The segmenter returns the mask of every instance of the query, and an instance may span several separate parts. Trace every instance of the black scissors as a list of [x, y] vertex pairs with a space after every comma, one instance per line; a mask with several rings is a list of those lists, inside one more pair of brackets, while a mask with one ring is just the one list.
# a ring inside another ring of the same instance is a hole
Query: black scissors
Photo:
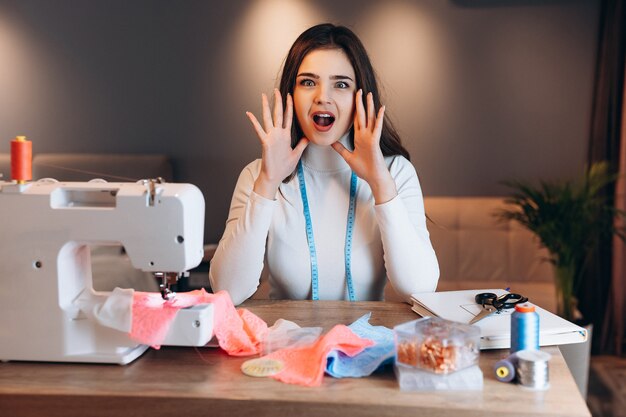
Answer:
[[473, 324], [482, 319], [490, 315], [503, 309], [509, 309], [514, 308], [516, 304], [524, 303], [528, 301], [528, 298], [516, 293], [508, 293], [498, 296], [494, 293], [480, 293], [475, 295], [475, 303], [482, 305], [482, 310], [468, 324]]

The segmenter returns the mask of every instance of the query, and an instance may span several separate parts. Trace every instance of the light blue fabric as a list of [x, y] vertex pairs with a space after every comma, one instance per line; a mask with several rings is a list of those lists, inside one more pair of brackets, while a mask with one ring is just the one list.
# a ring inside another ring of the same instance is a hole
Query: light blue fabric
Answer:
[[354, 357], [350, 357], [339, 351], [331, 351], [327, 358], [327, 362], [326, 373], [336, 378], [349, 377], [362, 377], [370, 375], [381, 366], [392, 362], [395, 352], [394, 338], [392, 329], [382, 326], [373, 326], [368, 322], [371, 316], [371, 312], [366, 314], [357, 320], [348, 327], [357, 335], [363, 338], [372, 340], [376, 345], [369, 347]]

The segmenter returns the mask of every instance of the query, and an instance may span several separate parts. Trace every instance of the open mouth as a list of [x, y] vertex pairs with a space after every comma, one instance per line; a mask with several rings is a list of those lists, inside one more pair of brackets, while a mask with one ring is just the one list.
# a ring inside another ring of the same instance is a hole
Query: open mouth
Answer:
[[335, 116], [330, 113], [323, 113], [321, 112], [313, 114], [313, 121], [315, 126], [317, 130], [324, 131], [329, 130], [332, 126], [335, 120]]

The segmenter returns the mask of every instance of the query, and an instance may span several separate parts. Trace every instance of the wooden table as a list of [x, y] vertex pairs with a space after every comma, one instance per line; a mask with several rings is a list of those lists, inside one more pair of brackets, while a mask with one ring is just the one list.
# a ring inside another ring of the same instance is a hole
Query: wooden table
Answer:
[[[496, 361], [508, 355], [506, 350], [481, 351], [480, 364], [484, 374], [484, 390], [474, 392], [400, 392], [393, 371], [357, 379], [336, 379], [325, 375], [322, 387], [311, 388], [286, 384], [267, 378], [252, 378], [241, 373], [240, 366], [247, 358], [230, 357], [217, 348], [183, 348], [165, 347], [160, 350], [150, 350], [132, 364], [124, 366], [110, 365], [13, 362], [0, 364], [0, 416], [186, 416], [325, 416], [481, 416], [591, 416], [557, 347], [544, 348], [553, 356], [550, 362], [550, 389], [542, 392], [529, 391], [517, 385], [497, 382], [490, 371]], [[245, 306], [270, 324], [280, 318], [292, 320], [302, 326], [322, 326], [327, 330], [337, 323], [349, 324], [367, 312], [372, 311], [371, 324], [391, 326], [417, 318], [407, 304], [374, 302], [267, 301], [247, 301]]]

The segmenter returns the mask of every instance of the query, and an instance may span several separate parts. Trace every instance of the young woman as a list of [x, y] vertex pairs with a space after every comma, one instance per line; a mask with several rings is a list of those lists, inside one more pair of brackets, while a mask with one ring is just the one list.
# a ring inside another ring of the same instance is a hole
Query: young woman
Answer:
[[387, 279], [398, 293], [408, 302], [411, 293], [435, 290], [439, 274], [438, 264], [426, 227], [421, 188], [408, 154], [381, 106], [376, 79], [367, 53], [357, 36], [346, 27], [322, 24], [310, 28], [300, 35], [291, 48], [284, 65], [279, 90], [275, 90], [273, 113], [266, 95], [262, 94], [262, 124], [251, 112], [247, 114], [262, 145], [262, 157], [244, 168], [236, 185], [225, 230], [210, 266], [210, 282], [214, 291], [228, 290], [235, 304], [243, 302], [257, 290], [265, 259], [269, 273], [270, 297], [280, 299], [361, 300], [381, 300]]

